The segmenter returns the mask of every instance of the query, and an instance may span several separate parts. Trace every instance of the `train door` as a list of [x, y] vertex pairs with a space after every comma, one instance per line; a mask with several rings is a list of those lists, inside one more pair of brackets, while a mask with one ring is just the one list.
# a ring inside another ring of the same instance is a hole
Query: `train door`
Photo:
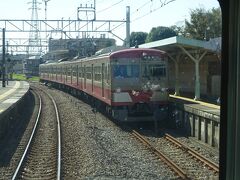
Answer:
[[67, 79], [68, 71], [68, 67], [66, 65], [65, 72], [65, 83], [67, 83]]
[[104, 71], [105, 65], [106, 64], [102, 63], [102, 73], [101, 71], [102, 77], [101, 81], [102, 83], [102, 97], [104, 97], [104, 83], [105, 75]]
[[84, 82], [84, 89], [86, 89], [86, 65], [84, 65], [84, 76], [83, 74]]
[[78, 67], [79, 69], [78, 68], [79, 78], [80, 88], [82, 91], [83, 87], [83, 72], [82, 63], [78, 65], [80, 66]]
[[79, 84], [79, 69], [77, 64], [76, 69], [76, 73], [77, 83], [77, 87]]
[[91, 78], [92, 89], [92, 93], [93, 93], [94, 87], [92, 86], [94, 86], [93, 82], [94, 84], [93, 78], [94, 80], [94, 74], [93, 63], [91, 66], [91, 71], [92, 75], [91, 76], [92, 80]]
[[61, 67], [61, 71], [60, 69], [61, 77], [61, 83], [62, 81], [62, 72], [63, 74], [62, 69], [62, 65]]
[[58, 67], [56, 67], [56, 82], [58, 80], [57, 75], [58, 77]]
[[49, 77], [50, 81], [52, 78], [51, 79], [52, 75], [52, 67], [50, 65], [49, 70]]
[[72, 85], [73, 81], [73, 66], [70, 66], [71, 70], [70, 68], [70, 74], [71, 80], [70, 82]]

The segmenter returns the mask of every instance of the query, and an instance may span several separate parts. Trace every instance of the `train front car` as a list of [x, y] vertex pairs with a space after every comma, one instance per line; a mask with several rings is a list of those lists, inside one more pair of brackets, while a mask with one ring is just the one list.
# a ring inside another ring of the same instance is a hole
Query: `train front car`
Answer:
[[141, 121], [164, 120], [167, 116], [168, 93], [167, 88], [168, 77], [167, 70], [167, 61], [165, 52], [157, 50], [149, 49], [129, 49], [116, 52], [110, 55], [110, 60], [112, 72], [112, 103], [111, 101], [112, 109], [112, 116], [116, 119], [122, 121]]

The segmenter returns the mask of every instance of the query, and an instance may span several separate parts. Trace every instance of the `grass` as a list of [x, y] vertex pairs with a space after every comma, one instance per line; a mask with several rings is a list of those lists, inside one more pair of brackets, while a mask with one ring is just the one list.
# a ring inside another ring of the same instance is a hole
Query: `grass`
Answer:
[[27, 78], [25, 74], [13, 74], [13, 77], [11, 77], [15, 80], [24, 81], [39, 81], [39, 77], [37, 76], [32, 76], [31, 78]]

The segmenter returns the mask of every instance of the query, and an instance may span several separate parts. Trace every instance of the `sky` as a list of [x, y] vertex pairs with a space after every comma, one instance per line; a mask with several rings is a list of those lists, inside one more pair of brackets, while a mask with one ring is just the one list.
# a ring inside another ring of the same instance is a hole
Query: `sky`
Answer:
[[[220, 7], [217, 0], [176, 0], [160, 8], [162, 2], [167, 2], [172, 0], [96, 0], [96, 20], [126, 20], [126, 6], [130, 6], [130, 17], [131, 21], [130, 30], [131, 32], [135, 31], [141, 31], [149, 33], [152, 27], [163, 26], [170, 26], [184, 22], [184, 19], [189, 19], [189, 14], [191, 9], [202, 8], [208, 9]], [[88, 4], [89, 6], [94, 3], [94, 0], [50, 0], [47, 4], [47, 19], [77, 19], [77, 6]], [[31, 19], [31, 0], [9, 0], [0, 2], [0, 19]], [[44, 19], [45, 17], [44, 4], [43, 0], [38, 0], [41, 4], [38, 5], [39, 8], [38, 13], [38, 19]], [[116, 28], [114, 33], [119, 36], [124, 38], [125, 34], [126, 28], [125, 24], [124, 24]]]

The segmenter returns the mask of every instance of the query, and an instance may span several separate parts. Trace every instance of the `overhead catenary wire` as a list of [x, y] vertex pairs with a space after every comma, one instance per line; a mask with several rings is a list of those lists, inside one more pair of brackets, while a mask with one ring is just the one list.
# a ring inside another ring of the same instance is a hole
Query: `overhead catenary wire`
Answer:
[[[153, 1], [151, 0], [149, 1], [148, 1], [141, 5], [141, 6], [131, 13], [130, 12], [130, 16], [131, 16], [136, 13], [140, 11], [139, 10], [145, 7], [147, 7], [145, 6]], [[122, 29], [123, 26], [122, 25], [126, 23], [124, 22], [118, 25], [112, 29], [110, 30], [112, 31], [119, 28], [120, 26]], [[124, 18], [123, 20], [125, 20]]]
[[170, 3], [175, 1], [177, 0], [171, 0], [167, 1], [165, 0], [163, 4], [161, 0], [159, 1], [162, 3], [161, 6], [158, 7], [152, 10], [149, 11], [151, 12], [146, 13], [143, 15], [132, 20], [131, 22], [134, 22], [140, 19], [141, 19], [146, 16], [160, 9]]
[[[160, 0], [161, 5], [156, 8], [152, 10], [150, 8], [150, 11], [144, 14], [143, 15], [132, 20], [131, 22], [134, 22], [143, 18], [146, 16], [147, 16], [152, 13], [156, 11], [170, 3], [175, 1], [177, 0], [163, 0], [165, 1]], [[130, 14], [132, 15], [136, 13], [136, 12], [140, 12], [138, 11], [143, 8], [148, 4], [153, 2], [153, 0], [149, 0], [151, 1], [146, 2], [138, 8], [132, 13]], [[120, 27], [122, 28], [124, 26], [121, 26], [125, 23], [122, 23], [112, 29], [112, 31], [115, 30]]]
[[136, 13], [140, 11], [139, 10], [145, 7], [147, 7], [145, 6], [153, 1], [151, 0], [146, 2], [134, 11], [132, 11], [134, 12], [130, 14], [132, 15]]
[[101, 10], [97, 11], [97, 13], [100, 13], [105, 11], [113, 7], [114, 6], [118, 5], [119, 4], [125, 0], [121, 0], [117, 2]]

